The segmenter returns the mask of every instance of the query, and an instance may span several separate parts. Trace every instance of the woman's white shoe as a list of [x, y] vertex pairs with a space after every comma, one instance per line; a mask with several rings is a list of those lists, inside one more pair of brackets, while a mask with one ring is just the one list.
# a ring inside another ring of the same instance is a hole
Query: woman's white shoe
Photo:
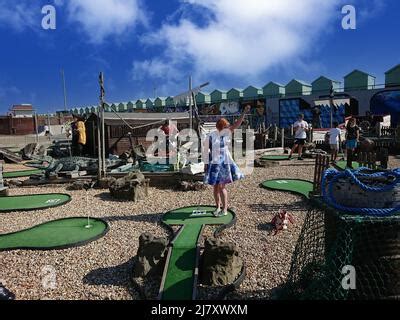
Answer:
[[217, 209], [213, 212], [213, 214], [216, 218], [217, 217], [219, 216], [222, 210], [219, 208]]

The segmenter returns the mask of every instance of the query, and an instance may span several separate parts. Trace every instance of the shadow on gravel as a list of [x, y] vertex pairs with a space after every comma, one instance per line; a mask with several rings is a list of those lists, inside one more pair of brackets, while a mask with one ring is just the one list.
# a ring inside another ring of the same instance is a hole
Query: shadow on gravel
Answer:
[[102, 217], [102, 219], [108, 222], [119, 221], [126, 221], [141, 222], [158, 223], [161, 221], [162, 215], [161, 213], [155, 213], [151, 214], [144, 214], [121, 216], [116, 216]]
[[137, 291], [135, 290], [131, 279], [134, 262], [133, 258], [120, 265], [111, 267], [101, 268], [93, 270], [86, 275], [83, 279], [83, 283], [86, 284], [100, 286], [112, 286], [125, 287], [130, 294], [133, 298], [137, 298]]
[[285, 290], [283, 286], [279, 286], [272, 289], [260, 290], [246, 291], [240, 292], [242, 291], [235, 291], [231, 293], [228, 294], [225, 298], [225, 299], [230, 300], [238, 300], [242, 301], [251, 300], [263, 301], [270, 300], [268, 301], [284, 300], [284, 294]]
[[303, 200], [298, 200], [300, 201], [293, 202], [286, 204], [269, 204], [265, 203], [261, 204], [250, 204], [249, 207], [253, 212], [262, 213], [271, 213], [275, 214], [279, 212], [279, 210], [283, 209], [290, 213], [300, 212], [304, 212], [308, 210], [309, 206], [308, 202]]

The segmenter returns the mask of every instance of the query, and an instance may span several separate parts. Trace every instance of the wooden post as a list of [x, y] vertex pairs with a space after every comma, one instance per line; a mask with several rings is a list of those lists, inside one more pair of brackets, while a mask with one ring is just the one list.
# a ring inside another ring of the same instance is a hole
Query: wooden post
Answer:
[[8, 196], [8, 188], [4, 186], [3, 175], [3, 162], [4, 161], [0, 160], [0, 196]]
[[325, 155], [317, 154], [315, 165], [314, 175], [313, 192], [314, 195], [317, 195], [321, 193], [321, 188], [325, 186], [321, 186], [322, 180], [323, 175], [325, 170], [329, 168], [329, 163], [330, 159], [329, 155]]
[[283, 127], [281, 130], [281, 140], [283, 150], [285, 147], [284, 142], [285, 144], [285, 130]]
[[104, 80], [104, 76], [103, 72], [100, 73], [101, 81], [101, 123], [102, 143], [102, 176], [106, 178], [106, 169], [107, 171], [106, 164], [106, 160], [105, 139], [105, 106], [104, 108], [105, 102], [105, 97]]

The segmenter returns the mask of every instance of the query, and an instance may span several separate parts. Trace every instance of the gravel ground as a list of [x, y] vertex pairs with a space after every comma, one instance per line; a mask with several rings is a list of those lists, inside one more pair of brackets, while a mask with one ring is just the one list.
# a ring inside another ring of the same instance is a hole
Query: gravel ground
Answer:
[[[33, 212], [20, 212], [0, 214], [0, 233], [13, 232], [55, 219], [87, 215], [103, 218], [110, 224], [110, 230], [106, 236], [83, 247], [54, 251], [22, 251], [0, 252], [0, 281], [16, 294], [18, 299], [124, 299], [139, 299], [138, 295], [130, 282], [132, 259], [136, 254], [140, 233], [150, 232], [157, 236], [167, 235], [165, 231], [158, 224], [162, 213], [178, 207], [213, 203], [211, 187], [204, 191], [183, 193], [164, 189], [149, 188], [149, 198], [138, 203], [115, 201], [109, 197], [107, 190], [89, 190], [89, 205], [86, 206], [85, 191], [67, 191], [66, 186], [11, 189], [11, 195], [57, 192], [70, 194], [73, 200], [64, 206]], [[268, 179], [283, 178], [313, 179], [313, 166], [281, 166], [270, 168], [255, 168], [253, 174], [229, 187], [231, 205], [238, 217], [237, 225], [223, 233], [220, 239], [236, 243], [247, 266], [247, 276], [239, 290], [229, 297], [239, 299], [270, 298], [276, 288], [284, 283], [289, 271], [290, 262], [308, 207], [301, 197], [287, 193], [266, 190], [259, 187], [260, 182]], [[276, 236], [270, 235], [269, 223], [282, 206], [295, 216], [295, 224], [289, 226], [289, 230]], [[400, 159], [391, 159], [391, 167], [399, 167]], [[12, 165], [6, 165], [4, 170], [11, 171]], [[209, 236], [212, 230], [210, 226], [205, 232]]]

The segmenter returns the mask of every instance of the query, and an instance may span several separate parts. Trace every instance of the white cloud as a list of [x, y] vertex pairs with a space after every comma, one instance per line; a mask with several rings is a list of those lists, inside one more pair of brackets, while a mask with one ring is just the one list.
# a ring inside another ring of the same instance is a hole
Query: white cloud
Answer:
[[318, 45], [317, 40], [335, 17], [340, 28], [340, 16], [339, 5], [342, 0], [218, 0], [185, 0], [184, 5], [189, 5], [204, 12], [209, 13], [204, 25], [199, 24], [194, 19], [186, 16], [174, 24], [167, 21], [158, 32], [147, 35], [143, 38], [145, 44], [166, 44], [168, 55], [155, 57], [157, 62], [154, 66], [150, 60], [146, 62], [147, 69], [152, 72], [151, 67], [157, 68], [159, 61], [172, 65], [178, 66], [182, 63], [191, 63], [193, 67], [193, 72], [200, 75], [218, 74], [228, 76], [248, 77], [250, 81], [270, 68], [292, 63], [313, 52]]
[[146, 19], [141, 5], [139, 0], [70, 0], [68, 4], [69, 20], [74, 23], [77, 22], [83, 29], [92, 43], [98, 44], [103, 42], [107, 38], [113, 36], [122, 36], [135, 27], [139, 23], [146, 24]]
[[154, 60], [135, 61], [133, 64], [133, 69], [132, 74], [134, 80], [140, 80], [145, 77], [156, 78], [164, 78], [166, 77], [170, 79], [174, 79], [179, 78], [180, 74], [176, 67], [170, 64], [159, 59], [152, 59]]
[[18, 3], [11, 3], [5, 0], [0, 0], [0, 26], [5, 26], [9, 27], [15, 31], [21, 32], [27, 29], [33, 29], [36, 27], [40, 27], [40, 19], [38, 24], [37, 22], [37, 17], [39, 17], [40, 11], [39, 7], [26, 0], [18, 1]]

